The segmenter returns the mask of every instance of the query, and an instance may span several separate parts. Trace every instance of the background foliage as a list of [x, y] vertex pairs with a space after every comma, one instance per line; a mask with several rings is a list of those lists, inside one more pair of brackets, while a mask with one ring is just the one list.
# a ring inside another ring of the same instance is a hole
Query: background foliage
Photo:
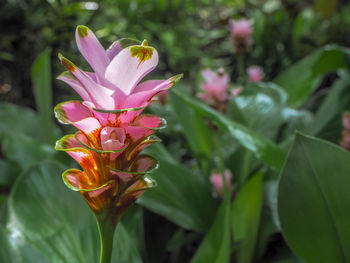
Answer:
[[[347, 0], [315, 1], [274, 0], [190, 1], [103, 0], [92, 2], [60, 0], [7, 0], [0, 2], [0, 146], [0, 262], [97, 262], [99, 245], [94, 219], [79, 195], [65, 188], [60, 176], [63, 169], [75, 166], [66, 155], [54, 151], [53, 145], [65, 128], [54, 121], [53, 105], [76, 96], [70, 88], [54, 79], [63, 69], [56, 58], [59, 51], [88, 70], [74, 43], [74, 31], [77, 24], [87, 24], [96, 34], [106, 48], [114, 40], [124, 37], [146, 40], [160, 52], [160, 64], [152, 76], [161, 78], [183, 72], [186, 76], [172, 91], [165, 106], [157, 102], [148, 110], [167, 119], [168, 128], [158, 134], [164, 142], [147, 149], [148, 153], [159, 160], [160, 168], [153, 173], [159, 186], [148, 191], [123, 217], [117, 231], [112, 262], [192, 262], [243, 263], [350, 262], [349, 250], [350, 235], [348, 224], [350, 218], [348, 185], [350, 168], [349, 153], [338, 146], [342, 135], [342, 113], [350, 108], [349, 71], [350, 21], [350, 4]], [[244, 66], [257, 65], [263, 67], [265, 74], [264, 82], [244, 84], [240, 95], [230, 100], [225, 113], [218, 112], [196, 98], [202, 82], [201, 70], [208, 67], [214, 69], [224, 67], [230, 76], [230, 88], [236, 87], [242, 78], [230, 36], [229, 19], [245, 17], [253, 20], [253, 44], [243, 56]], [[223, 200], [215, 194], [209, 178], [213, 170], [232, 171], [232, 196]]]

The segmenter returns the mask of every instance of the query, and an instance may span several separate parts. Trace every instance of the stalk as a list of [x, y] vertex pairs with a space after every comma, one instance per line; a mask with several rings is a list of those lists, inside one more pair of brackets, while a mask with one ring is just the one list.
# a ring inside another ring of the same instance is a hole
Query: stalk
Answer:
[[115, 227], [111, 221], [112, 220], [106, 220], [102, 218], [96, 216], [99, 233], [100, 239], [100, 263], [110, 263], [111, 261], [113, 245], [113, 239], [116, 227]]

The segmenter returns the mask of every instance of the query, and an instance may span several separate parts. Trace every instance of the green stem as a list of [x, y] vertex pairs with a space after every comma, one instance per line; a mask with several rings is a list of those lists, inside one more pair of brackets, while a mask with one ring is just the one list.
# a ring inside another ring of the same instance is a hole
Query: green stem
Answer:
[[238, 80], [239, 84], [244, 85], [245, 83], [246, 76], [245, 69], [244, 60], [244, 56], [245, 55], [241, 54], [240, 55], [239, 54], [237, 58], [238, 62], [237, 60], [238, 66], [237, 64], [238, 68], [238, 71], [239, 75]]
[[103, 218], [96, 217], [97, 219], [97, 223], [100, 236], [100, 242], [101, 246], [100, 255], [100, 263], [110, 263], [112, 254], [113, 242], [114, 233], [116, 228], [111, 221], [112, 220], [104, 220], [104, 216]]
[[217, 135], [217, 133], [214, 133], [215, 138], [214, 139], [215, 146], [218, 159], [218, 163], [219, 171], [220, 171], [223, 184], [224, 201], [225, 200], [230, 200], [230, 191], [226, 182], [225, 171], [225, 166], [221, 150], [220, 143], [220, 139]]

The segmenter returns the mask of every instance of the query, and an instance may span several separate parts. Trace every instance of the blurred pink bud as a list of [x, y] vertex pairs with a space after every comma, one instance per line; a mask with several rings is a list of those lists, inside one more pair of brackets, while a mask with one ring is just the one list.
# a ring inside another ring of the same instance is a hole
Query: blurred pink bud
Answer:
[[233, 89], [232, 89], [230, 94], [231, 96], [231, 98], [233, 98], [237, 96], [242, 92], [243, 88], [241, 86]]
[[345, 112], [343, 115], [342, 119], [343, 127], [348, 130], [350, 130], [350, 112]]
[[261, 81], [264, 77], [264, 72], [262, 68], [254, 65], [255, 66], [251, 66], [247, 69], [248, 79], [249, 77], [249, 82], [256, 83]]
[[235, 20], [231, 20], [230, 23], [231, 37], [236, 49], [236, 53], [238, 54], [242, 53], [246, 50], [248, 46], [252, 44], [252, 37], [251, 39], [253, 22], [254, 21], [243, 18], [244, 19]]
[[[216, 193], [219, 197], [223, 197], [223, 185], [222, 176], [220, 172], [215, 172], [210, 176], [210, 180], [213, 186]], [[224, 172], [224, 176], [226, 180], [226, 185], [230, 190], [231, 186], [231, 181], [232, 175], [230, 170], [226, 169]]]
[[202, 90], [205, 92], [198, 96], [209, 105], [215, 108], [219, 108], [226, 102], [228, 98], [227, 93], [229, 78], [222, 67], [216, 72], [209, 69], [202, 70], [202, 75], [205, 81], [202, 85]]

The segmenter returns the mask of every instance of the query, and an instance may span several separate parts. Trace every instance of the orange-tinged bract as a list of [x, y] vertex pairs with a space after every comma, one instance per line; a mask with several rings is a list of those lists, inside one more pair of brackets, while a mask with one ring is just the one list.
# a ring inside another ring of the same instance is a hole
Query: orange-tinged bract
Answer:
[[97, 217], [111, 222], [116, 225], [120, 217], [131, 204], [147, 189], [154, 186], [155, 182], [147, 175], [158, 166], [156, 159], [142, 153], [143, 149], [160, 140], [153, 135], [155, 131], [166, 126], [165, 120], [157, 116], [142, 113], [143, 109], [151, 103], [155, 95], [170, 88], [180, 79], [182, 75], [178, 75], [166, 80], [149, 80], [139, 83], [143, 77], [155, 68], [158, 62], [158, 52], [152, 47], [148, 46], [147, 41], [141, 42], [129, 39], [124, 39], [114, 42], [108, 50], [104, 50], [93, 33], [86, 26], [78, 26], [76, 34], [77, 43], [80, 51], [95, 72], [87, 72], [80, 69], [67, 59], [59, 55], [61, 63], [68, 71], [57, 77], [71, 86], [81, 97], [83, 101], [69, 101], [58, 104], [55, 108], [56, 117], [61, 123], [74, 125], [79, 131], [74, 134], [65, 136], [56, 143], [56, 150], [65, 151], [78, 162], [82, 170], [76, 169], [70, 169], [63, 173], [63, 181], [72, 190], [79, 191]]

